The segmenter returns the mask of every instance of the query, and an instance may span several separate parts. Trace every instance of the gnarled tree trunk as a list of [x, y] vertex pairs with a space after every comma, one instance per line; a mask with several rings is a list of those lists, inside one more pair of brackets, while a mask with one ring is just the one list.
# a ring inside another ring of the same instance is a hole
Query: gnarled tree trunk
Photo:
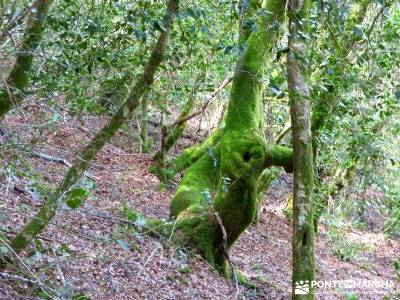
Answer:
[[171, 202], [170, 212], [172, 218], [177, 218], [178, 223], [177, 230], [181, 231], [193, 241], [202, 251], [206, 259], [214, 266], [220, 270], [226, 272], [226, 259], [221, 228], [216, 219], [216, 214], [220, 217], [227, 234], [227, 247], [231, 248], [239, 236], [253, 221], [257, 208], [257, 182], [263, 170], [272, 165], [282, 166], [289, 171], [292, 166], [292, 150], [284, 147], [267, 145], [263, 132], [262, 80], [265, 66], [272, 42], [276, 39], [278, 33], [274, 24], [283, 18], [286, 0], [274, 1], [270, 0], [263, 3], [265, 13], [261, 14], [258, 30], [252, 32], [247, 40], [246, 46], [237, 64], [232, 84], [230, 99], [225, 125], [223, 129], [221, 138], [211, 147], [188, 170]]

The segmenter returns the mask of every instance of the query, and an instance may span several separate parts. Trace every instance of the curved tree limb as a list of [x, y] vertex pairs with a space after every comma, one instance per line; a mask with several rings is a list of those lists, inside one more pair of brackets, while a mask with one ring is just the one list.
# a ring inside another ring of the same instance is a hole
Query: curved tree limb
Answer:
[[285, 124], [283, 128], [279, 134], [276, 137], [274, 141], [275, 144], [279, 144], [282, 140], [289, 132], [291, 129], [291, 123], [289, 119]]
[[285, 171], [289, 173], [293, 171], [293, 150], [290, 148], [278, 145], [268, 145], [266, 150], [263, 167], [266, 168], [273, 166], [282, 167], [286, 170]]

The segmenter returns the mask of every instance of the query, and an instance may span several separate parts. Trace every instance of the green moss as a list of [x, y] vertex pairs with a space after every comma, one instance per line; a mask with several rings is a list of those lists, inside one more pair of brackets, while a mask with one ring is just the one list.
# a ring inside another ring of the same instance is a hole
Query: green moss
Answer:
[[275, 26], [275, 22], [279, 22], [283, 18], [286, 0], [279, 1], [265, 1], [264, 6], [265, 12], [260, 15], [258, 26], [259, 30], [253, 32], [247, 40], [246, 48], [238, 62], [232, 84], [231, 93], [226, 122], [226, 126], [232, 129], [242, 130], [248, 128], [256, 128], [261, 129], [263, 117], [262, 112], [262, 104], [260, 100], [262, 89], [262, 77], [271, 45], [271, 41], [277, 38], [279, 27]]
[[183, 233], [196, 248], [200, 249], [200, 250], [207, 261], [214, 267], [218, 269], [223, 265], [223, 256], [216, 250], [217, 244], [220, 239], [220, 235], [218, 226], [215, 221], [211, 210], [204, 208], [200, 214], [198, 211], [196, 213], [184, 212], [181, 213], [178, 219], [177, 231]]
[[[207, 154], [208, 142], [215, 144], [212, 138], [202, 147], [187, 150], [179, 159], [173, 162], [175, 170], [181, 169], [191, 163], [195, 162], [188, 170], [171, 203], [171, 217], [177, 216], [182, 230], [202, 251], [206, 259], [221, 272], [227, 272], [227, 266], [223, 251], [223, 244], [221, 230], [212, 212], [216, 211], [220, 217], [227, 233], [227, 243], [228, 249], [232, 246], [242, 232], [251, 224], [257, 211], [257, 182], [266, 165], [273, 165], [275, 160], [281, 164], [289, 165], [292, 158], [290, 150], [267, 146], [262, 130], [263, 126], [262, 91], [263, 91], [262, 76], [272, 42], [277, 36], [275, 22], [282, 19], [286, 1], [267, 1], [265, 8], [269, 13], [261, 14], [259, 30], [251, 33], [248, 39], [246, 48], [238, 62], [233, 80], [225, 127], [211, 155]], [[213, 202], [209, 204], [204, 195], [205, 191], [210, 192]], [[215, 163], [213, 153], [219, 152], [218, 159]], [[202, 157], [198, 158], [200, 152]]]
[[170, 181], [175, 178], [176, 174], [185, 170], [206, 154], [210, 152], [214, 145], [218, 143], [221, 138], [223, 131], [222, 127], [200, 144], [188, 148], [184, 150], [182, 154], [175, 158], [171, 161], [167, 163], [165, 162], [164, 157], [162, 153], [157, 153], [154, 159], [154, 163], [150, 166], [149, 171], [154, 174], [159, 178], [161, 182], [166, 183]]
[[10, 96], [6, 91], [2, 90], [0, 90], [0, 117], [1, 117], [7, 113], [8, 111], [12, 109], [13, 105], [13, 101], [10, 100]]
[[259, 31], [251, 33], [247, 41], [247, 46], [238, 63], [233, 80], [225, 128], [225, 132], [221, 142], [221, 163], [218, 193], [213, 206], [222, 219], [228, 235], [228, 245], [230, 248], [242, 232], [251, 224], [257, 212], [257, 181], [263, 169], [265, 159], [267, 155], [267, 145], [262, 131], [263, 125], [262, 93], [263, 89], [262, 79], [271, 43], [277, 36], [277, 30], [273, 27], [274, 22], [282, 18], [285, 6], [285, 1], [267, 1], [265, 8], [269, 13], [263, 14], [259, 23]]
[[228, 234], [228, 245], [231, 246], [236, 240], [245, 228], [249, 226], [255, 217], [257, 209], [257, 181], [262, 171], [263, 162], [265, 157], [265, 151], [266, 147], [264, 138], [253, 131], [239, 131], [233, 130], [227, 132], [224, 136], [222, 143], [221, 154], [221, 164], [218, 193], [214, 203], [215, 210], [219, 213]]
[[286, 205], [283, 212], [285, 216], [288, 221], [292, 222], [293, 218], [293, 197], [291, 194], [286, 201]]
[[170, 204], [170, 216], [175, 217], [182, 211], [192, 205], [197, 204], [205, 206], [210, 206], [212, 202], [216, 189], [216, 184], [218, 176], [220, 151], [220, 147], [216, 146], [209, 152], [205, 154], [192, 165], [187, 171], [187, 173], [182, 180]]
[[266, 151], [266, 153], [263, 168], [267, 168], [273, 166], [279, 166], [284, 168], [286, 172], [292, 172], [293, 170], [293, 149], [282, 146], [276, 145], [268, 145]]
[[27, 27], [23, 39], [22, 46], [17, 57], [15, 65], [9, 76], [8, 83], [13, 85], [17, 89], [23, 89], [28, 84], [28, 77], [32, 64], [34, 51], [37, 47], [41, 39], [43, 34], [46, 17], [50, 6], [53, 1], [47, 0], [36, 1], [34, 8], [37, 9], [32, 9], [27, 21]]
[[236, 274], [237, 278], [239, 284], [248, 288], [255, 288], [256, 286], [242, 271], [238, 270], [236, 270]]
[[206, 153], [215, 145], [219, 142], [223, 134], [223, 128], [218, 128], [213, 134], [200, 144], [189, 148], [185, 149], [181, 155], [172, 160], [170, 164], [172, 169], [174, 170], [174, 173], [178, 173], [184, 170], [193, 164]]
[[55, 197], [48, 197], [44, 205], [35, 216], [23, 229], [11, 242], [10, 245], [16, 253], [21, 252], [32, 240], [47, 224], [54, 216], [57, 210], [57, 202]]
[[272, 13], [262, 14], [259, 30], [251, 33], [248, 39], [246, 48], [238, 63], [233, 80], [225, 128], [217, 132], [201, 145], [197, 147], [187, 149], [181, 156], [171, 163], [175, 171], [182, 170], [191, 165], [181, 183], [171, 203], [170, 212], [172, 218], [177, 218], [179, 231], [189, 238], [202, 252], [207, 260], [219, 270], [226, 273], [228, 269], [224, 255], [221, 229], [215, 218], [214, 212], [218, 212], [227, 233], [227, 247], [231, 247], [240, 235], [252, 222], [257, 212], [258, 180], [264, 168], [276, 164], [282, 165], [287, 169], [291, 169], [292, 161], [292, 150], [282, 147], [268, 146], [262, 131], [263, 125], [262, 93], [263, 89], [262, 79], [264, 67], [271, 47], [271, 41], [277, 37], [277, 31], [273, 25], [275, 21], [280, 20], [283, 16], [286, 1], [268, 1], [265, 9]]

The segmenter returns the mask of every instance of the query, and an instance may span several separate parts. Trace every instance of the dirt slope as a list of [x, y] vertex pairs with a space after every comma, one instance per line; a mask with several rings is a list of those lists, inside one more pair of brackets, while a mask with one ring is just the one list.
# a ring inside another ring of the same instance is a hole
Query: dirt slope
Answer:
[[[222, 277], [214, 272], [198, 253], [190, 249], [178, 248], [167, 240], [161, 240], [133, 230], [126, 221], [122, 208], [138, 210], [146, 216], [167, 218], [169, 201], [174, 191], [161, 189], [157, 178], [148, 172], [152, 156], [134, 154], [132, 140], [126, 132], [120, 131], [112, 144], [106, 146], [96, 160], [89, 172], [91, 177], [95, 179], [95, 188], [90, 198], [78, 209], [74, 210], [64, 207], [42, 235], [38, 242], [22, 255], [29, 270], [49, 286], [57, 286], [59, 293], [67, 295], [72, 290], [85, 293], [92, 299], [232, 299], [235, 289]], [[42, 205], [42, 199], [32, 187], [32, 174], [47, 186], [56, 186], [68, 168], [59, 162], [50, 162], [38, 157], [30, 157], [30, 143], [34, 151], [63, 158], [71, 162], [77, 152], [106, 121], [103, 117], [70, 118], [66, 113], [54, 121], [54, 111], [43, 103], [36, 112], [37, 105], [29, 102], [21, 109], [5, 119], [0, 125], [4, 133], [0, 138], [0, 145], [6, 155], [1, 164], [14, 161], [14, 154], [18, 154], [20, 175], [11, 170], [3, 170], [0, 185], [0, 227], [10, 237]], [[291, 226], [281, 212], [291, 187], [290, 176], [283, 176], [276, 182], [267, 195], [261, 221], [247, 230], [232, 252], [233, 263], [254, 282], [255, 287], [241, 287], [241, 297], [248, 299], [289, 299], [291, 268]], [[334, 244], [323, 225], [316, 244], [319, 280], [367, 280], [396, 282], [393, 264], [400, 251], [400, 241], [387, 239], [383, 235], [364, 232], [342, 232], [362, 246], [357, 256], [344, 263], [333, 255]], [[320, 290], [318, 299], [347, 299], [353, 291], [362, 299], [382, 299], [386, 295], [393, 298], [393, 289], [367, 288], [350, 289], [330, 288]], [[37, 297], [40, 290], [32, 284], [0, 278], [0, 299], [28, 299]], [[31, 277], [25, 267], [20, 267], [19, 274], [27, 278]], [[6, 270], [11, 274], [16, 274], [14, 270]], [[400, 289], [397, 282], [395, 288]]]

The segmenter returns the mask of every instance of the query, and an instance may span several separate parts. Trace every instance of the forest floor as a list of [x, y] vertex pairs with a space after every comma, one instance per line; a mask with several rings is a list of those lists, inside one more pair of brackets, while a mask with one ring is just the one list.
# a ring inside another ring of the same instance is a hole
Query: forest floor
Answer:
[[[142, 221], [143, 231], [135, 231], [126, 220], [124, 211], [137, 210], [147, 217], [168, 218], [168, 207], [173, 191], [161, 187], [157, 178], [147, 171], [152, 161], [151, 155], [136, 155], [127, 131], [120, 130], [111, 143], [105, 146], [94, 162], [89, 172], [95, 183], [95, 187], [89, 199], [78, 209], [61, 208], [57, 216], [41, 235], [37, 243], [21, 254], [25, 264], [15, 271], [9, 268], [6, 272], [32, 279], [31, 272], [48, 285], [57, 288], [57, 292], [67, 297], [72, 291], [85, 293], [91, 299], [232, 299], [235, 289], [226, 279], [212, 270], [196, 251], [176, 246], [169, 241], [151, 237], [144, 233], [146, 226]], [[90, 117], [72, 118], [65, 114], [56, 113], [42, 102], [39, 109], [29, 101], [24, 106], [1, 122], [0, 146], [5, 154], [2, 164], [13, 161], [15, 167], [2, 171], [8, 175], [0, 178], [0, 229], [7, 232], [8, 239], [38, 210], [42, 203], [36, 182], [42, 182], [48, 187], [55, 187], [67, 170], [67, 166], [38, 157], [30, 157], [30, 149], [40, 153], [62, 158], [69, 162], [73, 162], [74, 156], [106, 121], [106, 117]], [[328, 226], [321, 225], [316, 242], [316, 252], [318, 268], [318, 279], [328, 282], [350, 280], [356, 281], [389, 282], [392, 287], [320, 288], [317, 299], [385, 299], [393, 299], [400, 288], [393, 264], [400, 251], [400, 241], [389, 238], [380, 233], [351, 230], [337, 231], [334, 236]], [[240, 297], [248, 299], [289, 299], [291, 275], [291, 225], [282, 212], [291, 189], [291, 177], [283, 174], [267, 193], [260, 222], [250, 227], [239, 240], [231, 255], [234, 265], [250, 279], [254, 286], [240, 286]], [[37, 297], [40, 290], [37, 286], [17, 280], [0, 278], [0, 299], [28, 299]], [[340, 237], [345, 238], [349, 249], [342, 249], [341, 253], [350, 252], [349, 257], [338, 257], [335, 253]]]

